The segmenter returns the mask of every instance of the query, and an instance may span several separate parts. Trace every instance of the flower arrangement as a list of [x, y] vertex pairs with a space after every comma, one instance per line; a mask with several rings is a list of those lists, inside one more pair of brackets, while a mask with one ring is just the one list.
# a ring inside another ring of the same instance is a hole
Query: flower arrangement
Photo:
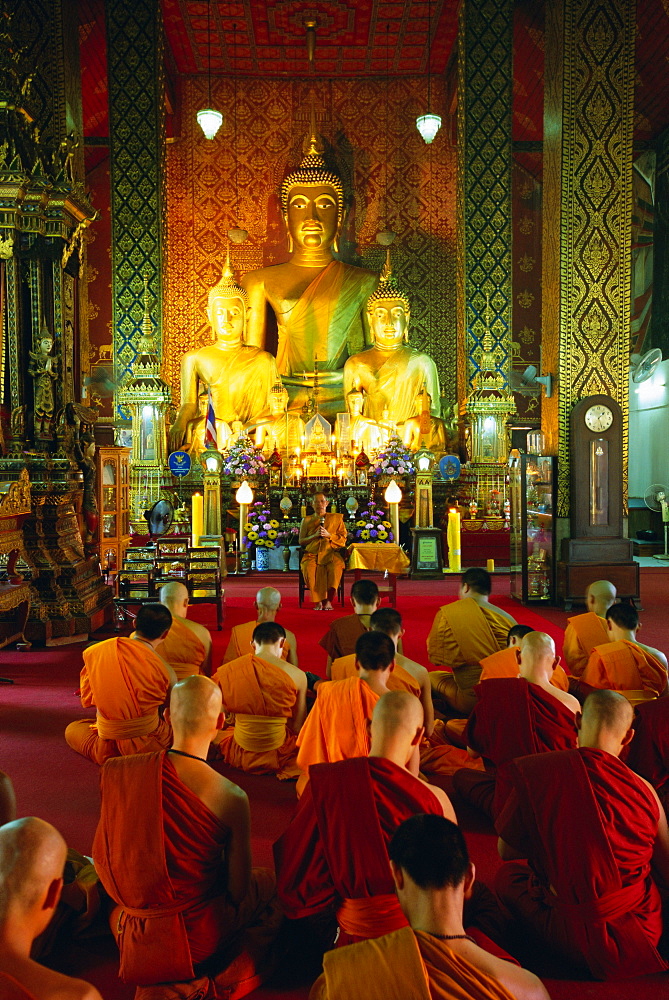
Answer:
[[400, 476], [414, 474], [415, 468], [412, 453], [405, 447], [397, 436], [393, 436], [389, 440], [385, 450], [379, 453], [370, 473], [375, 476]]
[[279, 522], [271, 516], [271, 512], [263, 501], [257, 501], [250, 507], [248, 520], [244, 527], [247, 543], [253, 543], [257, 547], [271, 549], [277, 547], [277, 541], [279, 534]]
[[253, 476], [265, 475], [268, 471], [261, 451], [255, 447], [246, 435], [241, 435], [225, 454], [222, 473], [242, 478]]
[[386, 519], [386, 513], [370, 501], [358, 514], [353, 533], [352, 542], [368, 542], [379, 544], [389, 544], [395, 541], [390, 522]]

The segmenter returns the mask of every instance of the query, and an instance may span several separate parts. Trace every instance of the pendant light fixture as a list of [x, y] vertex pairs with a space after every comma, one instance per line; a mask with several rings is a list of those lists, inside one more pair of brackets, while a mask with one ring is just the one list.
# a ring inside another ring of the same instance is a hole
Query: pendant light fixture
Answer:
[[198, 123], [202, 129], [206, 139], [213, 140], [217, 133], [223, 122], [223, 115], [218, 111], [211, 107], [211, 7], [213, 0], [209, 0], [208, 6], [207, 25], [208, 69], [208, 107], [198, 111], [196, 116]]
[[442, 124], [442, 120], [440, 116], [430, 112], [431, 102], [431, 77], [430, 73], [431, 55], [431, 0], [428, 0], [428, 34], [427, 57], [428, 85], [428, 113], [418, 117], [416, 121], [417, 128], [422, 137], [427, 144], [431, 144]]
[[235, 216], [237, 223], [228, 230], [228, 236], [231, 241], [236, 244], [241, 244], [248, 238], [248, 232], [237, 224], [239, 219], [239, 194], [238, 169], [237, 116], [237, 54], [236, 31], [236, 23], [233, 23], [233, 120], [234, 134], [233, 138], [234, 160], [235, 204]]
[[396, 237], [396, 233], [389, 229], [388, 224], [388, 142], [389, 120], [389, 30], [390, 24], [388, 20], [386, 24], [386, 69], [385, 92], [385, 140], [384, 163], [384, 229], [378, 232], [376, 236], [376, 242], [382, 246], [390, 246]]

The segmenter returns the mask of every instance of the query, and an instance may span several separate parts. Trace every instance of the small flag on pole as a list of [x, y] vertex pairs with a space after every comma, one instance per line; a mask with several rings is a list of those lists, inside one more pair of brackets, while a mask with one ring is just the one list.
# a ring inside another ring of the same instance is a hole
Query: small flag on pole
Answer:
[[218, 450], [217, 440], [216, 419], [210, 389], [208, 392], [208, 406], [206, 418], [204, 441], [205, 448], [212, 448]]

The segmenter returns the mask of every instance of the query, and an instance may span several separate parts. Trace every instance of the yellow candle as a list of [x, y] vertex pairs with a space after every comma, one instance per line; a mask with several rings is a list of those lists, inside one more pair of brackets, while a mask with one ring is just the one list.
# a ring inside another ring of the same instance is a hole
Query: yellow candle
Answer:
[[447, 534], [449, 565], [449, 572], [461, 572], [461, 522], [460, 513], [455, 509], [449, 509], [448, 514], [448, 523]]
[[302, 505], [300, 508], [301, 517], [305, 519], [307, 511], [306, 505]]
[[494, 573], [495, 569], [495, 564], [493, 559], [488, 559], [487, 562], [487, 571], [490, 573]]
[[196, 492], [192, 497], [191, 522], [192, 540], [191, 538], [193, 548], [199, 546], [201, 536], [203, 532], [203, 514], [204, 510], [203, 501], [203, 496]]

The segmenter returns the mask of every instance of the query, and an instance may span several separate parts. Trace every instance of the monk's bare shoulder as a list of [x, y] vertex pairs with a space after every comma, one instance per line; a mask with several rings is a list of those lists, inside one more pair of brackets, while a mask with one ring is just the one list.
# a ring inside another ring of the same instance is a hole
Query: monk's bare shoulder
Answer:
[[447, 793], [437, 786], [432, 784], [426, 783], [430, 790], [438, 800], [442, 808], [444, 817], [457, 824], [457, 818], [453, 806]]
[[661, 651], [653, 647], [648, 646], [642, 643], [636, 643], [645, 651], [660, 661], [666, 669], [668, 667], [668, 663], [666, 655]]
[[429, 679], [429, 673], [426, 667], [404, 656], [402, 656], [401, 660], [399, 660], [401, 666], [405, 669], [417, 680], [422, 683], [424, 681]]
[[46, 968], [33, 960], [29, 960], [22, 969], [0, 969], [0, 971], [6, 971], [31, 993], [43, 1000], [102, 1000], [101, 995], [95, 987], [84, 981], [76, 978], [72, 978], [58, 972]]
[[304, 671], [292, 664], [286, 661], [283, 661], [281, 669], [293, 680], [298, 690], [301, 690], [306, 688], [307, 679]]
[[57, 988], [54, 992], [50, 992], [44, 1000], [77, 1000], [102, 1000], [101, 994], [94, 986], [82, 980], [75, 979], [71, 979], [61, 988]]

